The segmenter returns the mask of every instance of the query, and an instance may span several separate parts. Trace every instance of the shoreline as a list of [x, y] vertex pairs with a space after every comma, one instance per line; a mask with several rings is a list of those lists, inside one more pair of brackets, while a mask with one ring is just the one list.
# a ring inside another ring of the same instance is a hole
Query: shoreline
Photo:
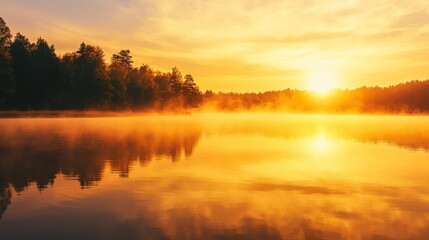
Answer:
[[190, 112], [172, 112], [164, 111], [166, 112], [146, 111], [135, 112], [131, 111], [111, 111], [89, 110], [11, 110], [9, 111], [0, 111], [0, 119], [13, 118], [94, 118], [117, 117], [125, 117], [130, 116], [134, 117], [141, 116], [167, 115], [190, 115]]
[[193, 112], [185, 111], [113, 111], [91, 110], [10, 110], [8, 111], [0, 111], [0, 119], [17, 118], [96, 118], [119, 117], [133, 117], [156, 116], [186, 116], [196, 114], [236, 114], [240, 115], [245, 114], [267, 114], [280, 115], [284, 114], [291, 115], [321, 115], [356, 116], [360, 115], [365, 116], [429, 116], [429, 113], [423, 113], [385, 112], [298, 112], [276, 111], [200, 111], [198, 110]]

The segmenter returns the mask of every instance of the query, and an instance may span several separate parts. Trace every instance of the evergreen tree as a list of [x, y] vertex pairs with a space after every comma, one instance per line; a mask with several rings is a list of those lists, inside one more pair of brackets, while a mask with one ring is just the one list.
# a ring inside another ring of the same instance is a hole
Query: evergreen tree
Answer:
[[12, 36], [9, 28], [4, 20], [0, 16], [0, 47], [6, 47], [10, 46], [12, 40]]
[[169, 82], [171, 87], [171, 92], [172, 90], [173, 97], [177, 97], [180, 95], [182, 88], [183, 81], [181, 72], [179, 70], [177, 67], [173, 67], [172, 70], [171, 74], [169, 78]]
[[101, 48], [97, 46], [93, 46], [82, 43], [79, 49], [76, 53], [76, 56], [73, 62], [74, 87], [73, 92], [75, 106], [78, 108], [103, 108], [107, 105], [109, 96], [107, 77], [106, 65], [104, 61], [104, 54]]
[[17, 108], [22, 109], [30, 109], [36, 97], [34, 90], [34, 84], [32, 81], [33, 76], [32, 69], [31, 52], [34, 46], [29, 42], [27, 38], [19, 33], [18, 32], [11, 45], [10, 50], [10, 54], [12, 58], [12, 66], [15, 82], [15, 103]]
[[129, 80], [127, 89], [127, 93], [130, 98], [131, 103], [134, 108], [139, 109], [148, 106], [154, 102], [155, 93], [156, 91], [154, 75], [154, 71], [147, 65], [142, 65], [138, 70], [134, 69], [130, 72], [129, 76]]
[[0, 16], [0, 109], [6, 109], [12, 107], [10, 106], [14, 91], [13, 71], [12, 66], [12, 59], [9, 53], [9, 50], [11, 42], [12, 36], [9, 29], [4, 20]]
[[112, 95], [111, 102], [114, 108], [124, 108], [129, 106], [129, 100], [127, 95], [128, 77], [129, 73], [132, 69], [132, 63], [130, 54], [130, 50], [122, 50], [117, 54], [113, 54], [109, 68], [109, 72], [108, 73], [110, 82], [111, 90], [111, 97]]
[[198, 87], [195, 83], [193, 79], [192, 75], [189, 74], [185, 76], [185, 80], [183, 84], [183, 92], [185, 104], [185, 107], [198, 107], [202, 100], [202, 94]]
[[133, 61], [132, 60], [131, 61], [132, 57], [129, 50], [122, 50], [117, 54], [113, 54], [112, 59], [111, 57], [112, 64], [116, 64], [121, 65], [129, 69], [132, 69], [132, 65]]
[[76, 52], [67, 53], [60, 57], [56, 55], [54, 46], [49, 44], [40, 37], [34, 45], [23, 35], [18, 32], [13, 40], [9, 29], [3, 19], [0, 17], [0, 109], [101, 109], [120, 109], [129, 108], [140, 109], [152, 107], [163, 109], [177, 110], [183, 107], [193, 107], [198, 105], [201, 98], [201, 94], [192, 77], [188, 74], [184, 82], [178, 67], [174, 67], [171, 72], [165, 73], [153, 70], [147, 65], [143, 65], [139, 68], [133, 68], [133, 62], [129, 50], [122, 50], [112, 56], [110, 65], [106, 65], [104, 61], [104, 53], [100, 47], [82, 43]]
[[49, 46], [47, 42], [43, 39], [39, 38], [32, 52], [32, 66], [34, 75], [32, 80], [34, 83], [34, 87], [33, 91], [35, 91], [35, 100], [34, 104], [36, 108], [58, 108], [63, 104], [59, 101], [60, 87], [61, 89], [60, 74], [59, 59], [55, 53], [55, 49], [53, 45]]

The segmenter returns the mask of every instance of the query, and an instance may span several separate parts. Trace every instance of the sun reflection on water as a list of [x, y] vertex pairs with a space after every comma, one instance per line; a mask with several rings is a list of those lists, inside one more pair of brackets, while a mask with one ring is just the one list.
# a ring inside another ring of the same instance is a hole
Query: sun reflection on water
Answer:
[[325, 154], [331, 151], [333, 147], [333, 143], [331, 138], [328, 137], [324, 131], [318, 131], [320, 132], [309, 140], [310, 149], [313, 153], [318, 155], [321, 154]]

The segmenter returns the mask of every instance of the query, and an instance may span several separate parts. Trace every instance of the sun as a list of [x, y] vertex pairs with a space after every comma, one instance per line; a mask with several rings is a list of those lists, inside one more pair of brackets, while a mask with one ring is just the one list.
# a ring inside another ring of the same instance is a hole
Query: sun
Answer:
[[324, 96], [330, 93], [333, 89], [337, 87], [338, 81], [338, 79], [336, 75], [333, 71], [326, 69], [316, 69], [311, 72], [308, 77], [307, 81], [307, 89], [317, 94], [318, 95]]

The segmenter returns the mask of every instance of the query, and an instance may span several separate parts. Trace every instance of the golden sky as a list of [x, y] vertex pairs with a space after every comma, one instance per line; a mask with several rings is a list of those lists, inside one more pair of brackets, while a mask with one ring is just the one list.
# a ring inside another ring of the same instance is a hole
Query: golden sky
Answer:
[[124, 49], [130, 49], [137, 66], [145, 62], [156, 69], [168, 70], [177, 65], [184, 75], [190, 72], [203, 90], [247, 92], [296, 88], [304, 89], [326, 84], [331, 87], [352, 88], [364, 85], [372, 86], [377, 85], [385, 86], [415, 79], [429, 79], [429, 1], [424, 0], [278, 0], [74, 0], [0, 0], [0, 14], [14, 33], [20, 32], [34, 41], [40, 36], [55, 45], [58, 53], [75, 51], [81, 42], [102, 46], [108, 60], [112, 54]]

